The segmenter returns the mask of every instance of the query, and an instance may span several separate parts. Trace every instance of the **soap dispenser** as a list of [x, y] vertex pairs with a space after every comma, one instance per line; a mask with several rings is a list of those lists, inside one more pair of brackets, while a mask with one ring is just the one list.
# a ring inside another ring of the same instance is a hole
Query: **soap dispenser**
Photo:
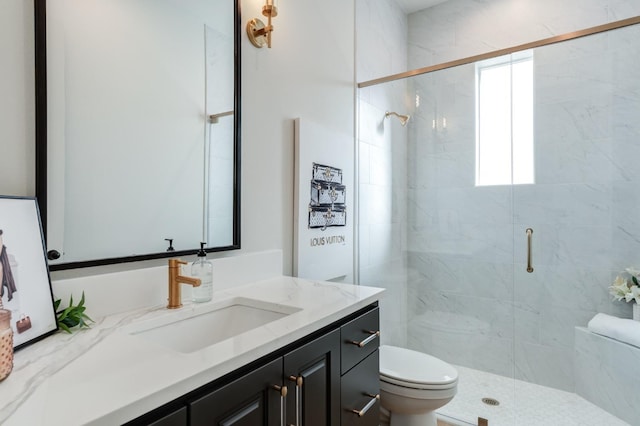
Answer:
[[204, 251], [205, 242], [201, 242], [201, 248], [197, 255], [197, 260], [193, 262], [191, 270], [191, 277], [198, 278], [201, 280], [201, 285], [193, 288], [193, 302], [197, 303], [210, 301], [212, 299], [213, 287], [213, 266], [211, 262], [207, 260], [205, 249]]

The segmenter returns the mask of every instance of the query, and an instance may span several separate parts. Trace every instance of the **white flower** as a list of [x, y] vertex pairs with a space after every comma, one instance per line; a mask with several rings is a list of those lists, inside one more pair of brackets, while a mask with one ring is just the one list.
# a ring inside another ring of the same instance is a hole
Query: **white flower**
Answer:
[[630, 267], [625, 269], [627, 273], [628, 273], [631, 275], [637, 277], [635, 278], [640, 278], [640, 270], [632, 267]]
[[634, 285], [633, 287], [632, 285], [629, 292], [625, 294], [625, 299], [628, 303], [629, 302], [633, 300], [638, 304], [640, 304], [640, 287]]
[[630, 289], [628, 284], [626, 280], [620, 276], [617, 276], [612, 286], [609, 287], [609, 292], [614, 298], [614, 299], [619, 301], [623, 299], [629, 300], [631, 299], [627, 299], [627, 294], [630, 294]]
[[622, 274], [617, 276], [612, 284], [609, 288], [609, 292], [615, 300], [620, 301], [624, 300], [627, 302], [634, 302], [640, 305], [640, 269], [629, 267]]

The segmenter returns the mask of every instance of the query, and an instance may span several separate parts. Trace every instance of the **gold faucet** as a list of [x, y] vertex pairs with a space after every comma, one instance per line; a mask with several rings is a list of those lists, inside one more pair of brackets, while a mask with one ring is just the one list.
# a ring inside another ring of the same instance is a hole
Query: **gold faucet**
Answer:
[[169, 265], [168, 269], [169, 279], [168, 302], [167, 309], [176, 309], [182, 307], [181, 298], [181, 288], [180, 284], [186, 284], [194, 286], [192, 287], [197, 287], [201, 285], [201, 280], [198, 278], [189, 277], [180, 275], [180, 271], [181, 265], [185, 265], [189, 263], [178, 259], [169, 259]]

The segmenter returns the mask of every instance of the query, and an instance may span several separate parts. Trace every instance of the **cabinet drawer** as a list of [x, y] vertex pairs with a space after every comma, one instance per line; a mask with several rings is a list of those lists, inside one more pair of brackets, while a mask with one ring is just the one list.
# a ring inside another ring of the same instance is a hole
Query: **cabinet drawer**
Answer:
[[342, 409], [341, 420], [341, 426], [353, 425], [360, 426], [374, 426], [379, 424], [379, 415], [380, 405], [379, 398], [376, 398], [380, 391], [379, 378], [379, 352], [376, 350], [342, 377], [341, 386], [341, 405]]
[[379, 344], [379, 307], [376, 308], [358, 317], [341, 327], [341, 374], [345, 373], [378, 348]]

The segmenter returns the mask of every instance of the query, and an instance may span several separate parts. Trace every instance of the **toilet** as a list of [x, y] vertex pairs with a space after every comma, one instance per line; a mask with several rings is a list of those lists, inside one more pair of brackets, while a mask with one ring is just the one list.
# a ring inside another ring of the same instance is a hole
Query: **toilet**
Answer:
[[380, 387], [381, 425], [400, 426], [437, 426], [435, 410], [445, 405], [455, 396], [457, 391], [458, 373], [454, 367], [435, 357], [420, 352], [393, 346], [383, 345], [379, 347], [380, 361]]

